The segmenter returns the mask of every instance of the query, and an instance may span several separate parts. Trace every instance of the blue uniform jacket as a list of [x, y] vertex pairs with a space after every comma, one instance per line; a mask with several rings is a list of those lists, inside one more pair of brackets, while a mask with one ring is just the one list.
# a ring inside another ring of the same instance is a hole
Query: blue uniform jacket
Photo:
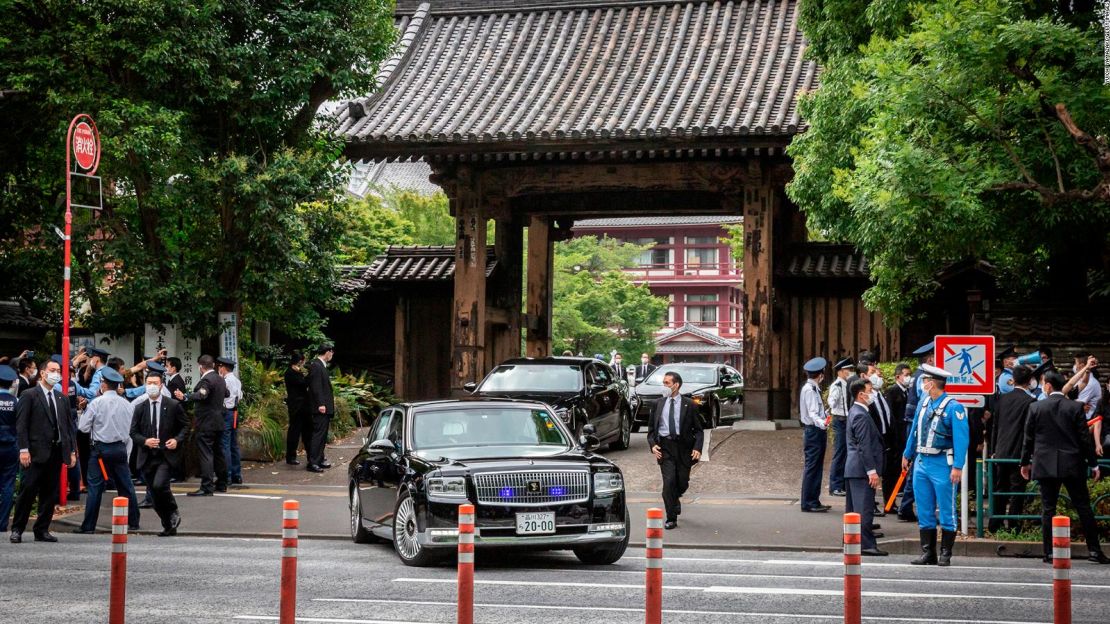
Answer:
[[911, 376], [911, 382], [907, 390], [907, 399], [905, 411], [903, 418], [905, 422], [913, 422], [921, 399], [924, 395], [921, 385], [921, 378], [923, 373], [923, 369], [919, 367]]
[[853, 403], [849, 411], [847, 422], [847, 457], [845, 467], [845, 478], [867, 478], [869, 472], [881, 473], [883, 465], [884, 453], [880, 433], [868, 410], [857, 403]]
[[105, 366], [101, 366], [94, 373], [87, 388], [76, 383], [78, 396], [84, 397], [89, 400], [95, 399], [100, 393], [100, 386]]
[[[937, 425], [932, 447], [943, 450], [953, 449], [953, 467], [962, 468], [965, 463], [970, 436], [969, 425], [966, 410], [963, 405], [952, 399], [945, 408]], [[914, 420], [910, 430], [903, 456], [909, 460], [913, 460], [917, 453], [917, 429], [923, 426], [922, 443], [926, 446], [931, 422], [931, 417], [948, 396], [944, 393], [935, 399], [929, 400], [925, 397], [928, 406], [924, 413], [920, 410]]]
[[8, 391], [4, 390], [0, 390], [0, 448], [10, 447], [16, 449], [16, 409], [17, 399], [15, 395]]

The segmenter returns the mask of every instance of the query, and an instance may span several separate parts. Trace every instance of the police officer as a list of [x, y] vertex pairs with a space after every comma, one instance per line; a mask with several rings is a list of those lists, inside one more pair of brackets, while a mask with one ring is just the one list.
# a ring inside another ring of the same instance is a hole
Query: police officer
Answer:
[[17, 400], [12, 387], [18, 380], [18, 375], [14, 369], [7, 365], [0, 365], [0, 532], [7, 532], [9, 518], [14, 499], [14, 487], [19, 465], [19, 451], [16, 434], [16, 408]]
[[84, 519], [76, 533], [95, 533], [102, 494], [106, 487], [106, 479], [111, 478], [119, 495], [129, 498], [129, 530], [138, 530], [140, 514], [128, 463], [128, 451], [131, 425], [134, 409], [129, 401], [116, 392], [124, 380], [119, 372], [111, 368], [105, 368], [101, 376], [101, 394], [89, 404], [79, 420], [78, 429], [90, 434], [91, 440], [87, 496]]
[[227, 391], [227, 395], [223, 403], [225, 411], [225, 427], [222, 439], [222, 448], [228, 468], [228, 480], [231, 484], [242, 485], [243, 481], [242, 476], [241, 456], [238, 438], [238, 421], [237, 406], [243, 397], [242, 384], [234, 372], [235, 361], [228, 357], [222, 356], [216, 359], [217, 371], [224, 381]]
[[[922, 556], [910, 562], [915, 565], [950, 565], [956, 532], [955, 489], [960, 482], [967, 455], [970, 434], [966, 409], [946, 394], [945, 389], [947, 378], [952, 375], [946, 370], [924, 363], [920, 380], [923, 394], [911, 428], [903, 455], [902, 467], [907, 470], [913, 462]], [[939, 558], [936, 548], [938, 523], [942, 531]]]
[[834, 448], [832, 462], [830, 468], [829, 493], [835, 496], [846, 496], [846, 485], [844, 481], [844, 473], [847, 454], [846, 439], [846, 422], [850, 404], [847, 381], [853, 373], [855, 365], [851, 358], [845, 358], [840, 360], [832, 367], [837, 377], [830, 386], [828, 397], [829, 411], [832, 415], [832, 425], [834, 437]]
[[[921, 380], [925, 365], [933, 365], [934, 361], [935, 342], [931, 341], [911, 353], [920, 360], [920, 365], [912, 375], [906, 393], [906, 404], [904, 414], [905, 432], [907, 441], [921, 400], [925, 393], [923, 389]], [[913, 471], [909, 471], [906, 477], [897, 516], [900, 521], [909, 522], [917, 521], [914, 509], [915, 498], [914, 494]]]
[[1016, 364], [1017, 354], [1014, 345], [1010, 344], [1004, 346], [1001, 352], [996, 356], [1002, 370], [997, 379], [997, 392], [1001, 395], [1007, 394], [1015, 389], [1015, 385], [1013, 377], [1013, 368]]
[[821, 487], [824, 460], [827, 444], [827, 432], [828, 420], [825, 408], [822, 403], [820, 385], [824, 377], [824, 371], [828, 364], [823, 357], [815, 357], [804, 364], [803, 368], [808, 379], [801, 389], [799, 402], [800, 412], [800, 421], [804, 429], [804, 467], [801, 490], [800, 507], [802, 512], [826, 512], [832, 507], [822, 504], [819, 498]]
[[197, 360], [201, 376], [193, 392], [187, 395], [179, 390], [174, 394], [177, 401], [188, 401], [196, 403], [195, 416], [195, 441], [199, 456], [201, 479], [201, 484], [197, 491], [188, 492], [187, 496], [212, 496], [215, 491], [227, 492], [227, 465], [220, 443], [224, 425], [224, 400], [228, 394], [224, 381], [214, 369], [214, 359], [209, 355], [201, 355]]
[[107, 368], [106, 363], [110, 354], [106, 351], [98, 347], [89, 347], [86, 352], [88, 359], [88, 365], [95, 371], [87, 387], [77, 384], [77, 391], [78, 395], [91, 401], [97, 397], [101, 390], [101, 379], [104, 373]]

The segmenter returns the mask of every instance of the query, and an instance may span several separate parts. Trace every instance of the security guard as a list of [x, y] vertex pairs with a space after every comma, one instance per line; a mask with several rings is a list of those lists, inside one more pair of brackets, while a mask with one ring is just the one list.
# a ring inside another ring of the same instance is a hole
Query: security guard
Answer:
[[833, 456], [830, 467], [829, 494], [836, 496], [846, 496], [846, 485], [844, 479], [845, 462], [847, 457], [846, 434], [846, 425], [849, 408], [852, 402], [848, 396], [848, 378], [852, 375], [855, 364], [851, 358], [844, 358], [835, 363], [833, 367], [834, 373], [837, 377], [830, 386], [828, 396], [829, 411], [832, 415], [833, 441]]
[[1001, 352], [996, 356], [998, 361], [1002, 366], [1002, 371], [999, 375], [997, 381], [997, 390], [999, 394], [1007, 394], [1015, 389], [1013, 374], [1013, 367], [1016, 363], [1016, 359], [1017, 353], [1013, 344], [1009, 344], [1004, 346]]
[[12, 388], [18, 377], [16, 371], [8, 365], [0, 365], [0, 532], [7, 532], [10, 514], [14, 501], [14, 487], [19, 465], [19, 451], [16, 433], [16, 408], [17, 400]]
[[[910, 562], [915, 565], [949, 565], [956, 534], [955, 489], [960, 482], [967, 455], [969, 440], [969, 425], [965, 408], [945, 393], [946, 378], [952, 376], [948, 371], [925, 363], [922, 367], [921, 385], [924, 392], [911, 429], [903, 455], [902, 468], [907, 469], [913, 464], [922, 556]], [[942, 530], [941, 546], [939, 557], [936, 550], [938, 522]]]
[[828, 419], [824, 405], [822, 404], [820, 384], [824, 377], [824, 371], [828, 364], [823, 357], [815, 357], [804, 364], [803, 368], [808, 380], [802, 387], [799, 400], [800, 414], [800, 421], [804, 429], [804, 468], [801, 490], [800, 507], [803, 512], [826, 512], [832, 507], [822, 504], [819, 498], [821, 487], [823, 467], [827, 444], [827, 435]]
[[88, 489], [84, 518], [81, 527], [73, 531], [79, 533], [93, 533], [96, 528], [102, 494], [106, 486], [105, 479], [111, 478], [119, 494], [129, 499], [129, 525], [131, 530], [138, 530], [140, 514], [128, 464], [128, 450], [131, 426], [134, 409], [128, 400], [118, 394], [117, 390], [123, 382], [123, 376], [117, 371], [109, 367], [104, 369], [101, 378], [101, 395], [89, 403], [79, 422], [79, 429], [91, 435], [91, 449], [89, 462]]

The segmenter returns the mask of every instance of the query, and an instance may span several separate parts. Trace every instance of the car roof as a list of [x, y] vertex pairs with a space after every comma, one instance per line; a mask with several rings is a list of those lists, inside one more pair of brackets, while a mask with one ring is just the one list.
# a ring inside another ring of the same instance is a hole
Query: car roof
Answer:
[[527, 364], [536, 365], [583, 365], [595, 362], [602, 362], [591, 357], [551, 356], [552, 357], [536, 358], [523, 357], [521, 358], [514, 358], [501, 362], [498, 366], [509, 365]]

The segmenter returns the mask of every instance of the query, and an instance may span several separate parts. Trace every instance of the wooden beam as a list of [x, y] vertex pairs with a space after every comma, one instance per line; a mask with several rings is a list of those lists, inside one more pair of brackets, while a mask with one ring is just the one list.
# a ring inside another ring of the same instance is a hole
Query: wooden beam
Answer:
[[487, 265], [486, 216], [472, 187], [460, 180], [458, 195], [450, 200], [456, 216], [456, 235], [452, 340], [452, 368], [451, 393], [457, 395], [463, 394], [463, 385], [468, 382], [480, 380], [486, 371], [486, 271]]
[[530, 357], [545, 357], [551, 355], [551, 332], [553, 288], [553, 256], [552, 223], [550, 217], [535, 215], [530, 217], [528, 229], [527, 270], [527, 325], [526, 354]]
[[772, 313], [772, 298], [773, 260], [772, 239], [775, 195], [773, 186], [759, 175], [758, 181], [745, 186], [742, 199], [744, 234], [744, 335], [745, 419], [762, 420], [773, 418], [772, 373], [772, 346], [773, 342]]
[[395, 309], [395, 319], [394, 378], [393, 392], [396, 396], [404, 398], [407, 394], [410, 370], [408, 365], [409, 361], [407, 350], [407, 315], [408, 302], [407, 297], [398, 294]]

